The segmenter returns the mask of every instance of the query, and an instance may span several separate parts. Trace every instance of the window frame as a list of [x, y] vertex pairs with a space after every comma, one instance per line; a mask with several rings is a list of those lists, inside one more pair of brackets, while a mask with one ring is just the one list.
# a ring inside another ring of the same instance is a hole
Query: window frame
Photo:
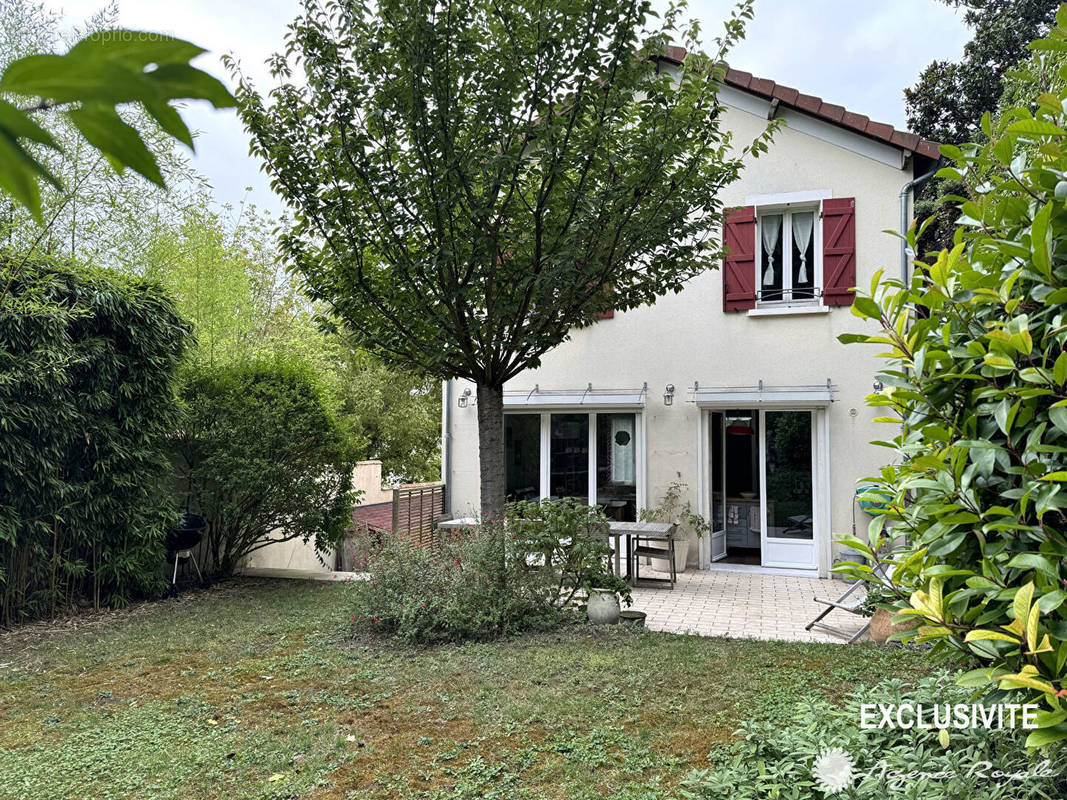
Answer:
[[[823, 297], [824, 286], [822, 234], [822, 200], [812, 202], [797, 202], [770, 204], [755, 207], [754, 289], [756, 309], [814, 308], [824, 308]], [[792, 234], [791, 217], [794, 212], [813, 212], [813, 297], [793, 298]], [[782, 215], [782, 232], [788, 230], [790, 237], [789, 247], [782, 239], [782, 295], [781, 299], [767, 300], [761, 298], [762, 289], [763, 255], [762, 224], [763, 216]]]
[[540, 476], [539, 499], [546, 498], [551, 487], [551, 417], [555, 414], [588, 414], [588, 505], [596, 506], [597, 488], [597, 416], [605, 414], [634, 414], [635, 454], [636, 514], [638, 518], [646, 506], [646, 469], [645, 465], [646, 449], [645, 415], [643, 407], [624, 407], [598, 406], [594, 408], [586, 407], [561, 406], [548, 409], [543, 407], [527, 408], [511, 408], [505, 411], [505, 416], [516, 415], [540, 415]]

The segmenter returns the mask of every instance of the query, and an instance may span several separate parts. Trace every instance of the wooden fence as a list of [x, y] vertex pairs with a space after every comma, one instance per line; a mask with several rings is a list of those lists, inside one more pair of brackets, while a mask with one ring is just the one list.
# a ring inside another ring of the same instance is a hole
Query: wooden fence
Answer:
[[444, 512], [445, 492], [444, 483], [418, 485], [393, 488], [392, 515], [392, 531], [397, 532], [404, 532], [421, 545], [433, 545], [437, 543], [435, 523]]

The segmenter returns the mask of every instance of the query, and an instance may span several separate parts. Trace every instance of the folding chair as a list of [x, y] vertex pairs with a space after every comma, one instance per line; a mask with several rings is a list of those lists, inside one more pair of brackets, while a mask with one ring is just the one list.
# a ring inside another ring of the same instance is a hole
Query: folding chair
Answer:
[[865, 592], [857, 597], [852, 597], [853, 593], [866, 585], [863, 581], [857, 581], [835, 600], [830, 600], [814, 597], [814, 602], [827, 606], [813, 620], [806, 625], [805, 630], [809, 631], [815, 628], [827, 631], [835, 635], [847, 638], [849, 644], [854, 643], [866, 633], [871, 625], [869, 620], [855, 633], [831, 625], [821, 621], [834, 609], [838, 609], [862, 616], [862, 607], [866, 598]]

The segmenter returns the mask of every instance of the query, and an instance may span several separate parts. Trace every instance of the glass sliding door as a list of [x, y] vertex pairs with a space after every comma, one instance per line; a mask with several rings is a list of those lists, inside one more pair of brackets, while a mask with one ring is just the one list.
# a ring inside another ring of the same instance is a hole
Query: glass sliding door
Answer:
[[596, 417], [596, 503], [601, 506], [609, 519], [623, 521], [636, 521], [637, 507], [636, 415], [631, 413], [597, 413]]
[[814, 522], [813, 437], [813, 417], [811, 411], [764, 411], [763, 465], [764, 509], [764, 565], [815, 567]]
[[725, 415], [720, 412], [710, 412], [709, 417], [709, 445], [710, 509], [711, 510], [710, 521], [712, 525], [710, 561], [718, 561], [727, 557], [726, 530], [725, 450], [724, 445]]
[[508, 501], [536, 500], [540, 497], [541, 449], [541, 414], [509, 414], [504, 416], [505, 442], [505, 463], [506, 497]]
[[589, 413], [551, 414], [549, 447], [550, 457], [549, 484], [549, 498], [556, 499], [571, 497], [582, 503], [589, 503]]

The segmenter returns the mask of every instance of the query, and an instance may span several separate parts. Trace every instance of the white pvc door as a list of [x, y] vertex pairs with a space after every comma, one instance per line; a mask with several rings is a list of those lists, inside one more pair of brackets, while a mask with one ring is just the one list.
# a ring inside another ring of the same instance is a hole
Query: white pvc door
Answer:
[[760, 410], [761, 559], [763, 566], [803, 568], [816, 568], [815, 517], [815, 434], [813, 412], [809, 410]]

